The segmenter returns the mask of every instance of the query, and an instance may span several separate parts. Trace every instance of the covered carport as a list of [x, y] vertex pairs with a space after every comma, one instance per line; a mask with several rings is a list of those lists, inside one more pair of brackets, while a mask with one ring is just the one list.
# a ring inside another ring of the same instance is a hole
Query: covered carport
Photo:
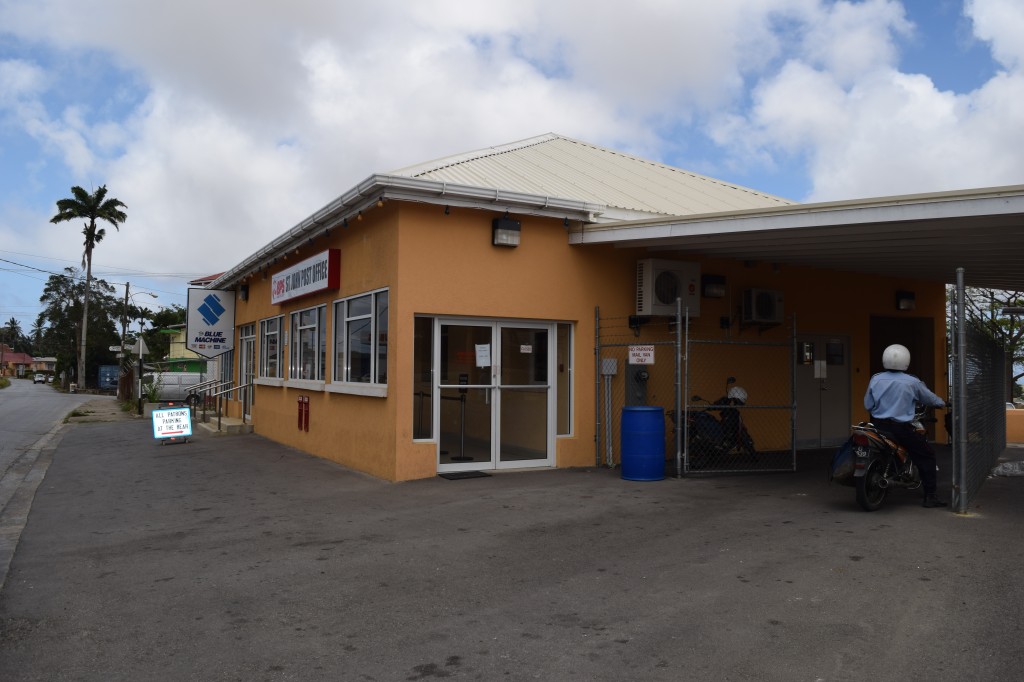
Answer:
[[951, 285], [955, 291], [950, 307], [953, 419], [952, 473], [955, 508], [962, 513], [1005, 448], [1005, 404], [1000, 388], [1004, 380], [1001, 349], [992, 347], [983, 336], [971, 334], [963, 319], [965, 287], [1024, 291], [1024, 185], [777, 207], [639, 221], [583, 225], [570, 234], [570, 244], [607, 244], [622, 248], [641, 248], [659, 256], [680, 257], [696, 255], [745, 261], [755, 260], [880, 276], [905, 277]]

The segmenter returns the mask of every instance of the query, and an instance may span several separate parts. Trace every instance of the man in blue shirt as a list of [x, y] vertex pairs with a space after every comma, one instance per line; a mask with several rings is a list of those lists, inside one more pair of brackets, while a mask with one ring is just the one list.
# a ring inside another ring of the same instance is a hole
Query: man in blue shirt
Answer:
[[945, 407], [945, 401], [932, 392], [920, 379], [905, 372], [910, 362], [910, 351], [902, 345], [896, 344], [887, 347], [883, 353], [883, 365], [887, 371], [876, 374], [871, 378], [864, 400], [864, 405], [870, 414], [872, 422], [887, 433], [907, 450], [910, 457], [919, 470], [923, 485], [924, 497], [922, 506], [930, 508], [948, 506], [945, 502], [936, 497], [936, 470], [935, 453], [923, 434], [917, 432], [911, 423], [915, 416], [915, 407], [917, 403], [933, 407]]

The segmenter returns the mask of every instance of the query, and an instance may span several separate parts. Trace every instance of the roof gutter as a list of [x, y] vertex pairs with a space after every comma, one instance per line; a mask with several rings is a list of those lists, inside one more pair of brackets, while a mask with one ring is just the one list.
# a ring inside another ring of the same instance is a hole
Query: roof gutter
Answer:
[[381, 200], [395, 200], [482, 209], [501, 210], [514, 213], [591, 222], [608, 208], [603, 205], [576, 200], [544, 196], [386, 174], [374, 174], [319, 210], [312, 214], [207, 285], [211, 289], [230, 289], [247, 275], [269, 266], [281, 255], [308, 240], [319, 236], [334, 228], [347, 225], [347, 221], [354, 218]]

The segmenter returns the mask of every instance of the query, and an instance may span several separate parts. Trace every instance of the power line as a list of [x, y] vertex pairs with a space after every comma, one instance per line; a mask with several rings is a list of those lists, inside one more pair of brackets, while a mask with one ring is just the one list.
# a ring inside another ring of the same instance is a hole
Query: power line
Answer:
[[[209, 272], [150, 272], [97, 263], [93, 263], [95, 274], [99, 274], [99, 270], [108, 270], [107, 274], [112, 274], [139, 276], [158, 278], [170, 278], [193, 279], [207, 275]], [[70, 263], [80, 266], [81, 261], [65, 259], [0, 249], [0, 253], [24, 256], [36, 259]], [[32, 267], [11, 261], [0, 258], [0, 260], [25, 267]], [[50, 271], [40, 270], [44, 272]]]

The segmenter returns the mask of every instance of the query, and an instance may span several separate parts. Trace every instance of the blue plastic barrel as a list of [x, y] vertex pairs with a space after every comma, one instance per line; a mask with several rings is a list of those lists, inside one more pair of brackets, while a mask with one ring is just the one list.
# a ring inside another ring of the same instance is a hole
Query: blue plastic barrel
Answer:
[[652, 406], [627, 406], [623, 408], [621, 422], [621, 477], [626, 480], [641, 481], [650, 481], [663, 480], [665, 476], [665, 429], [664, 408]]

